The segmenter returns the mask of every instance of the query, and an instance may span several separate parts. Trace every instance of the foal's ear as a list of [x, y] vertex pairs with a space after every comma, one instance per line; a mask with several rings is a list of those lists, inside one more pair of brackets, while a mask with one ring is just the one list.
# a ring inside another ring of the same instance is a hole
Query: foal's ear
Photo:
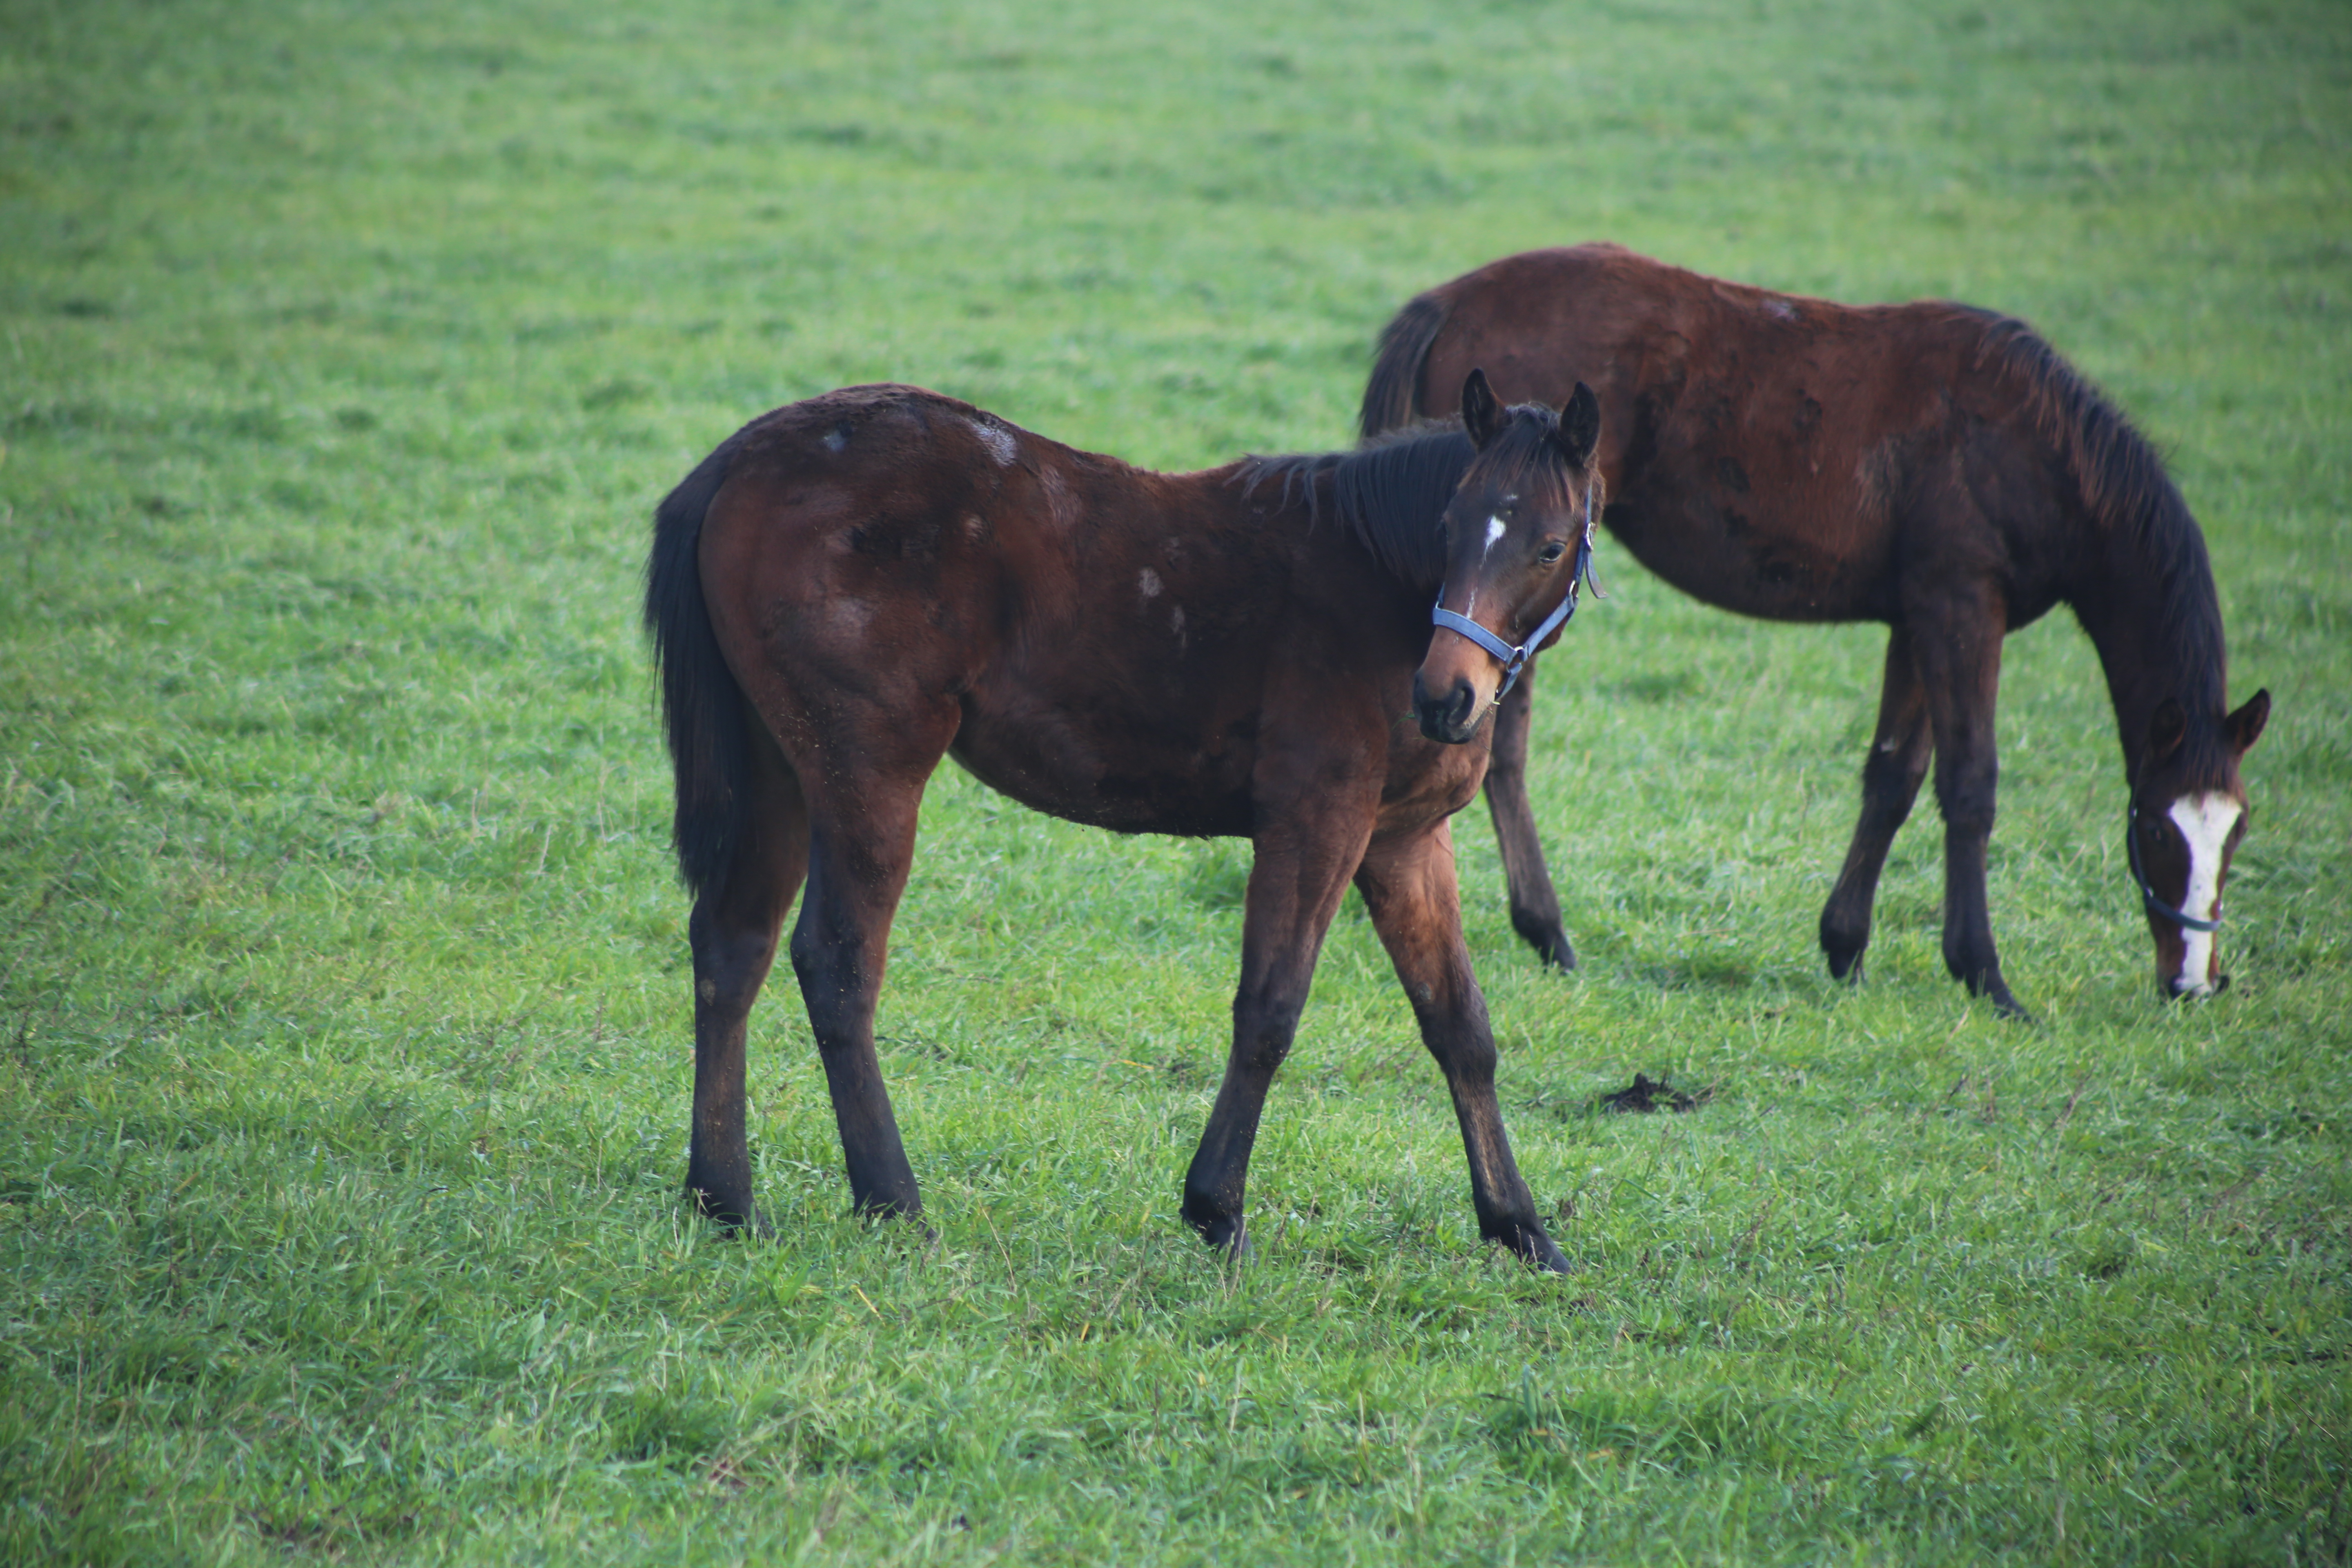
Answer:
[[1589, 465], [1597, 444], [1601, 426], [1601, 415], [1596, 395], [1588, 384], [1580, 379], [1560, 416], [1557, 441], [1571, 466], [1580, 469]]
[[2185, 739], [2188, 726], [2185, 710], [2177, 698], [2167, 697], [2157, 708], [2151, 717], [2149, 730], [2149, 745], [2147, 761], [2151, 763], [2162, 763], [2178, 750]]
[[1505, 422], [1503, 409], [1481, 368], [1473, 368], [1465, 380], [1460, 404], [1465, 430], [1477, 449], [1483, 451], [1500, 431]]
[[2229, 715], [2224, 721], [2234, 749], [2241, 756], [2254, 744], [2263, 731], [2269, 716], [2271, 704], [2267, 689], [2260, 690], [2241, 708]]

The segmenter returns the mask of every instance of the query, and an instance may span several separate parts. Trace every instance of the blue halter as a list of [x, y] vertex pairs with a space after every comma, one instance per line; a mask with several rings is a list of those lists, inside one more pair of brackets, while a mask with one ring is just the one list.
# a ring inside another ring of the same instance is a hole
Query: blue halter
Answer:
[[1512, 646], [1469, 617], [1443, 607], [1443, 590], [1432, 614], [1433, 626], [1458, 633], [1502, 663], [1506, 677], [1493, 700], [1497, 706], [1509, 692], [1537, 649], [1572, 617], [1578, 606], [1578, 583], [1591, 586], [1596, 597], [1602, 596], [1591, 575], [1592, 535], [1592, 488], [1587, 487], [1584, 526], [1571, 571], [1568, 594], [1522, 645]]

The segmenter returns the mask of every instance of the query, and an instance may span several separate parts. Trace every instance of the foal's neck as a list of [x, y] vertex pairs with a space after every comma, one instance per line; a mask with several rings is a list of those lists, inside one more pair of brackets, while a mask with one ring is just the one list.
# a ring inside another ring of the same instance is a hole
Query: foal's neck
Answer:
[[2190, 715], [2218, 717], [2226, 710], [2226, 654], [2218, 598], [2204, 540], [2185, 502], [2168, 482], [2136, 518], [2093, 519], [2090, 526], [2105, 537], [2091, 554], [2101, 569], [2070, 598], [2100, 658], [2113, 702], [2128, 776], [2137, 778], [2156, 709], [2168, 698], [2178, 700]]

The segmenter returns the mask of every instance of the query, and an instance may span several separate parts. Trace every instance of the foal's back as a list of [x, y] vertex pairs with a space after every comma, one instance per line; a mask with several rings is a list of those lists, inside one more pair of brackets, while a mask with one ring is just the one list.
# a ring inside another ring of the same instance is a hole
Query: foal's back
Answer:
[[[1180, 476], [1153, 473], [1045, 439], [960, 402], [913, 387], [856, 387], [781, 409], [746, 430], [704, 525], [702, 572], [720, 646], [761, 650], [735, 671], [761, 710], [821, 736], [830, 710], [877, 703], [903, 716], [911, 755], [940, 743], [986, 784], [1041, 811], [1122, 831], [1248, 835], [1271, 735], [1293, 736], [1310, 712], [1315, 743], [1378, 775], [1389, 765], [1391, 715], [1405, 711], [1412, 668], [1427, 641], [1426, 610], [1335, 528], [1310, 528], [1303, 499], [1278, 486], [1250, 489], [1234, 467]], [[1437, 750], [1417, 743], [1407, 750], [1425, 767]]]
[[1412, 414], [1442, 414], [1470, 366], [1482, 366], [1505, 398], [1556, 398], [1579, 376], [1597, 387], [1604, 412], [1601, 467], [1609, 483], [1608, 527], [1644, 565], [1694, 597], [1742, 613], [1780, 620], [1899, 619], [1899, 570], [1972, 573], [2048, 532], [2048, 517], [1984, 516], [1954, 484], [1963, 453], [1979, 489], [2015, 489], [2025, 506], [2042, 505], [2025, 484], [2003, 485], [2002, 468], [2036, 462], [2025, 389], [1984, 348], [1996, 315], [1945, 301], [1855, 307], [1712, 279], [1603, 243], [1507, 257], [1427, 292], [1398, 317], [1391, 336], [1425, 333], [1412, 368], [1387, 353], [1364, 402], [1367, 430]]

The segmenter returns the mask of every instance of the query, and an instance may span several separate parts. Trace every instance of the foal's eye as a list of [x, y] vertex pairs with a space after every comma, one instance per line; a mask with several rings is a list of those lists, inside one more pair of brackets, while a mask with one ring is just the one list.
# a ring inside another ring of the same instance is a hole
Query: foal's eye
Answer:
[[1559, 541], [1552, 541], [1546, 543], [1538, 552], [1538, 559], [1540, 563], [1548, 564], [1557, 563], [1566, 553], [1566, 545]]

